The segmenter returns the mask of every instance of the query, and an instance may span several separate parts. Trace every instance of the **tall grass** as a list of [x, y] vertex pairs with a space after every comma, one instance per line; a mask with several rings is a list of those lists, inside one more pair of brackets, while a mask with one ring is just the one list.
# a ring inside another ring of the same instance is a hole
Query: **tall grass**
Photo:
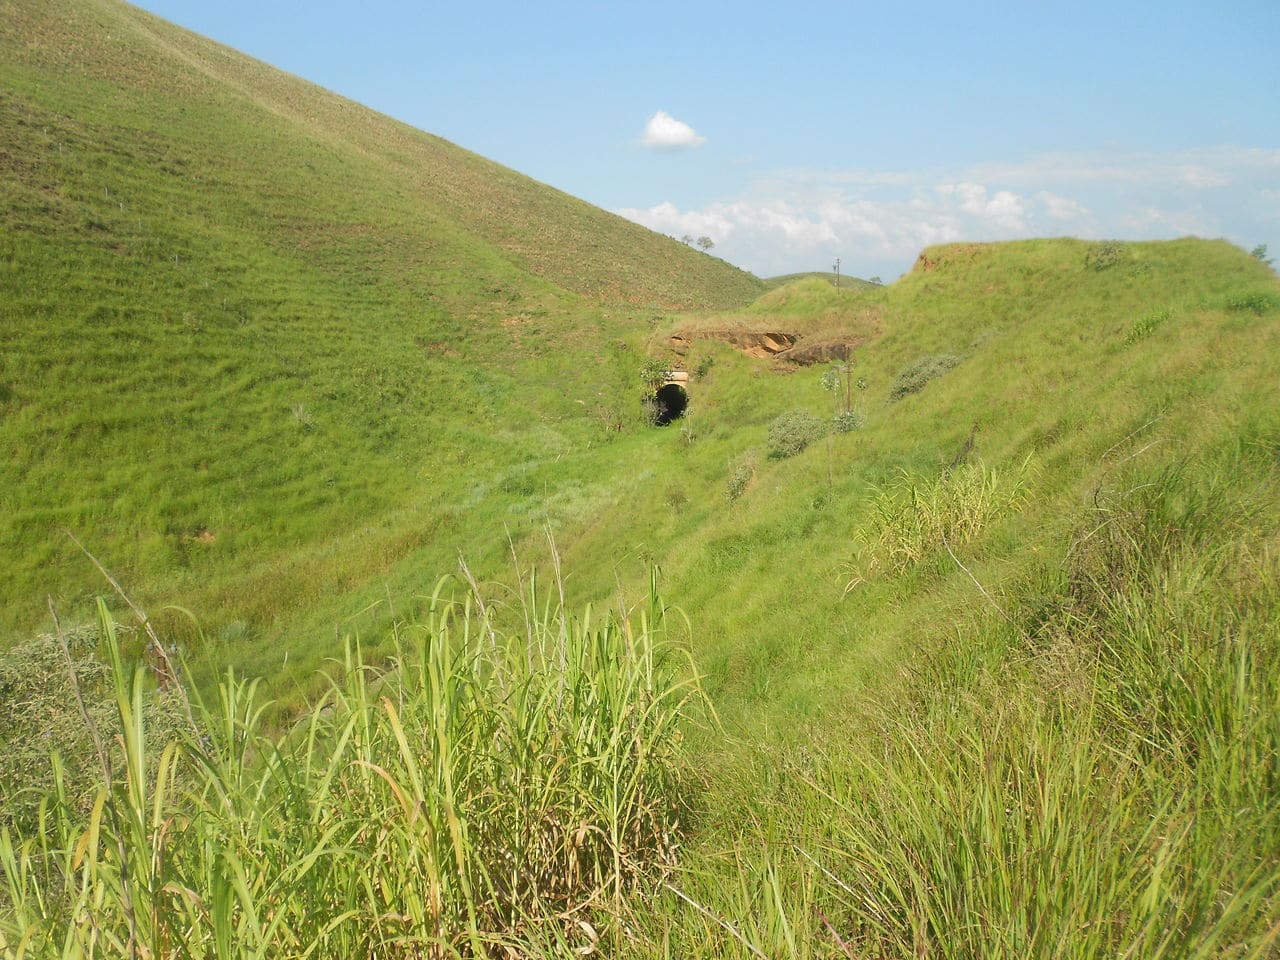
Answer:
[[913, 663], [904, 696], [872, 708], [862, 723], [768, 755], [736, 773], [742, 812], [735, 823], [719, 829], [670, 881], [671, 897], [649, 936], [648, 956], [955, 958], [1270, 958], [1280, 951], [1280, 574], [1274, 549], [1274, 469], [1227, 458], [1195, 471], [1182, 467], [1128, 473], [1116, 493], [1101, 492], [1071, 540], [1065, 563], [1020, 585], [1009, 621], [983, 614], [948, 629], [955, 634]]
[[851, 576], [845, 588], [846, 592], [881, 573], [899, 575], [948, 546], [968, 542], [996, 520], [1022, 505], [1032, 470], [1029, 458], [1012, 470], [1000, 470], [981, 462], [964, 464], [939, 476], [918, 476], [904, 472], [896, 482], [877, 489], [872, 495], [871, 520], [850, 566]]
[[430, 957], [528, 954], [538, 943], [590, 948], [619, 930], [600, 918], [620, 915], [631, 892], [653, 882], [673, 861], [684, 812], [677, 722], [698, 697], [694, 682], [676, 679], [675, 647], [665, 638], [664, 609], [656, 597], [634, 617], [571, 615], [530, 582], [519, 606], [500, 609], [472, 595], [456, 604], [438, 587], [424, 621], [397, 630], [394, 658], [377, 666], [362, 660], [358, 643], [347, 646], [339, 680], [298, 726], [282, 735], [267, 732], [256, 684], [226, 675], [214, 704], [195, 703], [196, 726], [155, 752], [146, 750], [144, 674], [125, 668], [106, 608], [100, 613], [112, 661], [121, 737], [100, 755], [104, 780], [87, 812], [60, 786], [42, 806], [34, 835], [0, 834], [0, 957]]

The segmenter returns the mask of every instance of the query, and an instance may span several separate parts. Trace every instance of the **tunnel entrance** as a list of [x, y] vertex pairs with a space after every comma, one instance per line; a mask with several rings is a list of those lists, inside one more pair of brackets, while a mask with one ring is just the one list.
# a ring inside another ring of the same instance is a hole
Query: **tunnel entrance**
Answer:
[[677, 383], [667, 383], [658, 389], [653, 397], [654, 409], [654, 423], [658, 426], [663, 426], [683, 416], [688, 404], [688, 397], [684, 388]]

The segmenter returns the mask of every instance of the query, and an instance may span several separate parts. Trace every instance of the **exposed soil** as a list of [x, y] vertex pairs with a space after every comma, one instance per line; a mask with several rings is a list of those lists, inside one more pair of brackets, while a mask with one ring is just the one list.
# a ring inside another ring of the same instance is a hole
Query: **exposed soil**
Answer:
[[758, 332], [735, 330], [710, 330], [706, 331], [680, 331], [670, 337], [669, 344], [675, 353], [686, 354], [695, 339], [710, 339], [726, 343], [750, 357], [761, 359], [775, 359], [799, 366], [804, 366], [836, 360], [847, 360], [855, 349], [866, 341], [866, 336], [830, 337], [805, 343], [799, 334], [777, 332]]
[[800, 338], [797, 334], [778, 332], [754, 332], [727, 329], [676, 333], [669, 339], [670, 346], [678, 353], [685, 353], [694, 339], [711, 339], [726, 343], [752, 357], [766, 359], [790, 349]]
[[846, 361], [851, 357], [855, 349], [865, 343], [865, 337], [842, 337], [802, 343], [775, 355], [775, 359], [802, 366], [833, 361]]
[[928, 248], [920, 254], [913, 267], [913, 271], [928, 272], [941, 267], [972, 262], [990, 250], [990, 244], [968, 243], [966, 244], [953, 244]]

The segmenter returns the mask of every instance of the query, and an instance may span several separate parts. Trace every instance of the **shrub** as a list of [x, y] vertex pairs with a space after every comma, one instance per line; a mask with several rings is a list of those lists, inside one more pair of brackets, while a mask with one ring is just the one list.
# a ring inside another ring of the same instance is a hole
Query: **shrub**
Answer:
[[768, 458], [774, 460], [784, 459], [798, 454], [813, 442], [825, 436], [827, 432], [825, 424], [821, 420], [805, 411], [796, 410], [782, 414], [771, 423], [768, 432]]
[[925, 387], [927, 383], [951, 370], [962, 361], [962, 357], [946, 354], [922, 357], [900, 372], [890, 387], [889, 398], [892, 403], [910, 394], [918, 392]]
[[1236, 312], [1248, 312], [1258, 316], [1280, 308], [1280, 295], [1270, 291], [1250, 291], [1233, 294], [1227, 297], [1226, 303], [1227, 309]]
[[747, 454], [730, 465], [728, 481], [726, 487], [726, 497], [731, 502], [739, 498], [745, 491], [754, 475], [755, 469], [755, 459], [753, 455]]
[[666, 360], [658, 358], [645, 358], [639, 370], [639, 377], [647, 394], [660, 387], [666, 379], [671, 368], [671, 364]]
[[847, 410], [836, 414], [832, 419], [833, 430], [837, 433], [847, 433], [861, 428], [865, 422], [865, 415], [860, 410]]
[[1123, 261], [1126, 256], [1124, 245], [1117, 241], [1103, 241], [1091, 245], [1085, 256], [1085, 267], [1095, 271], [1102, 271], [1115, 266]]

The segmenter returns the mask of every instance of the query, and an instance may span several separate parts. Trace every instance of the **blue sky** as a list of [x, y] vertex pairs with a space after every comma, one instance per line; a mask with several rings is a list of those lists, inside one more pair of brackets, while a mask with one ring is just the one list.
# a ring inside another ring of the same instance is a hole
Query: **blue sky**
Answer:
[[1218, 2], [999, 4], [913, 2], [909, 4], [658, 2], [437, 3], [394, 0], [140, 0], [146, 9], [664, 233], [712, 236], [717, 255], [762, 275], [828, 268], [837, 256], [848, 273], [892, 279], [929, 243], [1059, 235], [1132, 239], [1202, 235], [1280, 250], [1280, 1]]

